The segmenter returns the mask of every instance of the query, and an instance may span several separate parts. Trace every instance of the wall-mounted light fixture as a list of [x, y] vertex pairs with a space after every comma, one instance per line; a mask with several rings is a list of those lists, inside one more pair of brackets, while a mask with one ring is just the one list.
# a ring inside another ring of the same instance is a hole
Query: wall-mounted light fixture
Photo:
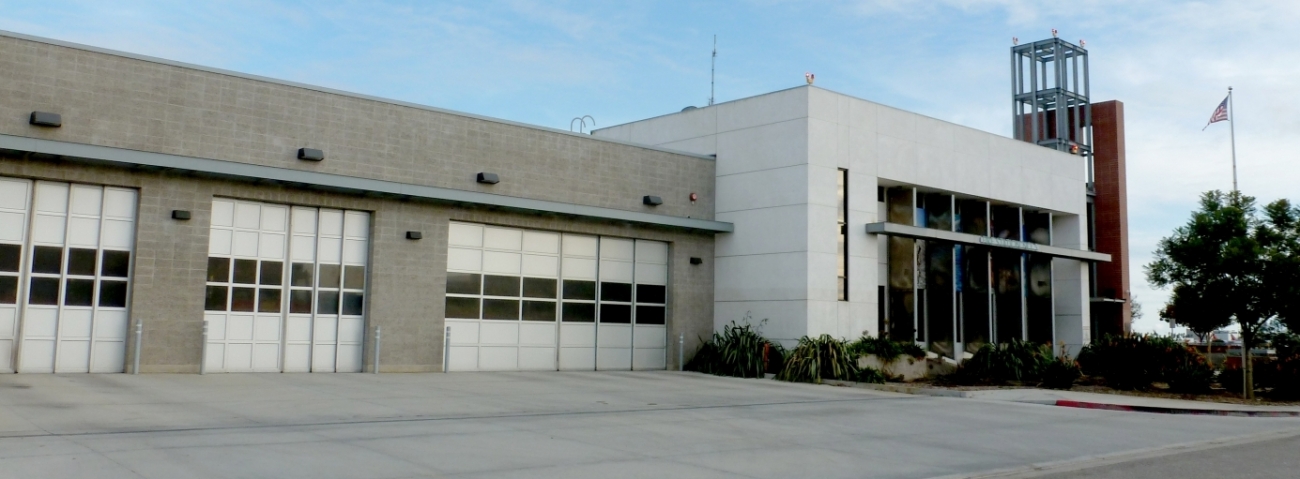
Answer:
[[422, 239], [422, 232], [418, 231], [407, 231], [405, 237], [409, 240], [418, 240]]
[[172, 219], [184, 221], [190, 220], [192, 216], [191, 211], [185, 210], [172, 210], [171, 215]]
[[699, 265], [703, 263], [702, 258], [698, 257], [690, 257], [689, 262], [693, 265]]
[[643, 197], [643, 205], [656, 206], [663, 204], [662, 198], [658, 196], [647, 195]]
[[299, 148], [297, 158], [302, 160], [313, 161], [322, 161], [324, 158], [324, 153], [321, 149], [305, 148]]
[[477, 174], [476, 181], [482, 184], [497, 184], [500, 180], [498, 175], [494, 173], [481, 172]]
[[61, 114], [49, 112], [33, 111], [30, 116], [29, 121], [30, 125], [49, 127], [61, 127]]

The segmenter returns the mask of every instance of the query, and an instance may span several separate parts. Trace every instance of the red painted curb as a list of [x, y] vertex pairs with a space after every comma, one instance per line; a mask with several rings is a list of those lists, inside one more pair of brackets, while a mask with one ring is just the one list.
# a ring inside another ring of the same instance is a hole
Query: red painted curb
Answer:
[[1230, 416], [1237, 417], [1300, 417], [1300, 411], [1256, 411], [1174, 408], [1150, 406], [1136, 406], [1068, 400], [1061, 399], [1055, 402], [1056, 406], [1104, 410], [1154, 413], [1192, 415]]

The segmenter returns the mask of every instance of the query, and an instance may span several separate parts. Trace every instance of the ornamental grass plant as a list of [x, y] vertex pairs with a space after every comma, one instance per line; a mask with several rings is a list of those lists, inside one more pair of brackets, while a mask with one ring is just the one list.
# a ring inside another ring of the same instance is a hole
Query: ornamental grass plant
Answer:
[[820, 383], [825, 379], [856, 380], [858, 375], [857, 356], [851, 352], [846, 341], [837, 339], [829, 335], [824, 334], [815, 338], [805, 337], [800, 339], [797, 346], [787, 355], [784, 368], [775, 377], [782, 381]]

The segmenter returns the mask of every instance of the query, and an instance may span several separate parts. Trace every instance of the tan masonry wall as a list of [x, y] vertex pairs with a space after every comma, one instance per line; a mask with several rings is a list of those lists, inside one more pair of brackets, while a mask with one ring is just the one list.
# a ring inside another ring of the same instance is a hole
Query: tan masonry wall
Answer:
[[[712, 220], [714, 212], [714, 160], [601, 139], [267, 81], [0, 35], [0, 134], [5, 134], [311, 171], [681, 217]], [[64, 116], [61, 128], [34, 128], [26, 122], [31, 111], [55, 112]], [[303, 147], [322, 149], [327, 157], [321, 163], [298, 160], [295, 152]], [[475, 174], [486, 171], [501, 175], [501, 184], [490, 186], [475, 183]], [[643, 195], [661, 196], [665, 204], [652, 208], [641, 204]], [[689, 202], [690, 192], [699, 194], [699, 201]]]
[[[168, 173], [79, 164], [7, 154], [0, 156], [0, 176], [32, 178], [138, 188], [140, 195], [130, 317], [144, 320], [141, 372], [199, 372], [206, 262], [212, 198], [225, 197], [286, 204], [366, 210], [372, 212], [371, 281], [367, 301], [366, 370], [371, 369], [371, 336], [374, 326], [382, 326], [381, 372], [441, 371], [448, 221], [456, 220], [557, 231], [670, 241], [669, 369], [677, 368], [677, 335], [685, 333], [687, 353], [697, 350], [700, 338], [711, 335], [713, 319], [713, 235], [608, 222], [578, 220], [569, 217], [513, 213], [393, 199], [356, 196]], [[176, 208], [194, 213], [190, 221], [172, 220], [169, 213]], [[423, 240], [405, 240], [405, 231], [423, 231]], [[691, 256], [706, 258], [704, 265], [689, 265]], [[129, 362], [137, 345], [129, 342], [127, 356]]]

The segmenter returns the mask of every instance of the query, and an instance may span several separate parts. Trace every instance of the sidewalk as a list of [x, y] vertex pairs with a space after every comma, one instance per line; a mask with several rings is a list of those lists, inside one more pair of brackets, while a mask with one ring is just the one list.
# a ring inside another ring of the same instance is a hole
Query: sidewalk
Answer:
[[1176, 414], [1257, 417], [1300, 417], [1300, 406], [1264, 406], [1146, 397], [1138, 396], [1029, 388], [978, 390], [958, 390], [897, 383], [871, 384], [835, 381], [830, 383], [845, 386], [855, 386], [893, 392], [928, 396], [965, 398], [989, 401], [1017, 402], [1079, 408]]

